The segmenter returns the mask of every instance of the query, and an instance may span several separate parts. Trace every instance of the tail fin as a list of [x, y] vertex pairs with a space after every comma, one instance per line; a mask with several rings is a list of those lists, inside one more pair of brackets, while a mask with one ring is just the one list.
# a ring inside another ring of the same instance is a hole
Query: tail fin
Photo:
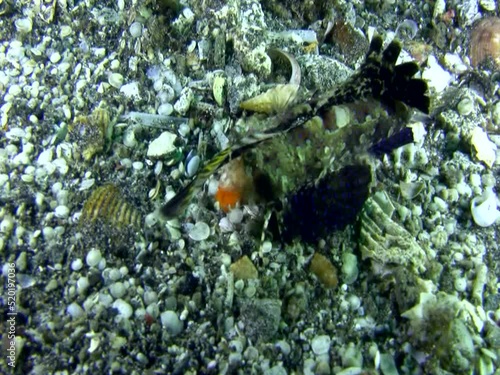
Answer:
[[[397, 101], [402, 102], [427, 114], [429, 113], [430, 99], [426, 94], [428, 88], [426, 83], [423, 79], [412, 78], [419, 70], [419, 66], [415, 61], [403, 63], [399, 65], [395, 65], [401, 50], [401, 44], [397, 41], [393, 40], [383, 52], [380, 60], [380, 40], [374, 43], [372, 39], [372, 43], [366, 59], [365, 66], [372, 64], [379, 67], [377, 78], [376, 67], [372, 79], [372, 93], [375, 98], [379, 98], [385, 104], [394, 109]], [[379, 88], [379, 79], [381, 84]], [[379, 35], [376, 39], [380, 39]]]
[[344, 84], [315, 100], [314, 108], [319, 115], [324, 114], [331, 106], [355, 101], [370, 97], [377, 99], [392, 109], [395, 109], [398, 102], [404, 103], [425, 113], [429, 113], [430, 99], [426, 94], [427, 90], [427, 83], [423, 80], [412, 77], [420, 70], [417, 62], [411, 62], [395, 65], [401, 50], [400, 42], [394, 40], [382, 51], [383, 41], [379, 35], [375, 35], [372, 39], [365, 61], [357, 72], [350, 77]]

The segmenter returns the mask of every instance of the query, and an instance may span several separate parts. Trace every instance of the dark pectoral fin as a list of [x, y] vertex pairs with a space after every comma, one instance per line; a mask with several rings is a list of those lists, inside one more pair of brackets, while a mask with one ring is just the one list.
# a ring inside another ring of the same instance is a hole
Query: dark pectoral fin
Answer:
[[311, 242], [317, 241], [321, 237], [334, 230], [344, 229], [348, 225], [354, 223], [356, 218], [368, 196], [371, 179], [371, 168], [366, 165], [351, 165], [326, 176], [317, 183], [304, 186], [288, 198], [288, 205], [283, 214], [282, 228], [283, 238], [287, 242], [296, 237], [301, 237], [304, 241]]
[[370, 147], [369, 152], [379, 157], [407, 144], [411, 143], [414, 141], [412, 128], [406, 127], [399, 130], [399, 131], [392, 135], [382, 139], [375, 143]]

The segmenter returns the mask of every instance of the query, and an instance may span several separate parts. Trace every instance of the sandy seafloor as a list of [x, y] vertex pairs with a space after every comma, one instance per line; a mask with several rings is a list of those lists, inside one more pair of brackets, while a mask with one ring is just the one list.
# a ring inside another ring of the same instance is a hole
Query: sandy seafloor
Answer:
[[[236, 0], [228, 1], [147, 1], [0, 0], [0, 259], [3, 273], [0, 373], [33, 374], [437, 374], [500, 374], [500, 337], [498, 215], [499, 170], [496, 144], [500, 145], [500, 105], [495, 61], [472, 69], [469, 42], [471, 31], [478, 19], [497, 15], [496, 1], [340, 1], [320, 2]], [[204, 162], [248, 129], [238, 129], [239, 103], [275, 84], [266, 48], [273, 45], [291, 53], [301, 64], [303, 84], [313, 91], [332, 85], [360, 63], [368, 43], [357, 43], [341, 32], [334, 45], [319, 45], [329, 20], [340, 20], [355, 28], [364, 41], [376, 31], [389, 41], [397, 33], [405, 59], [418, 59], [431, 90], [432, 114], [416, 127], [424, 130], [418, 141], [378, 160], [377, 188], [356, 225], [327, 235], [315, 245], [298, 242], [286, 246], [265, 236], [262, 243], [245, 233], [252, 215], [265, 215], [262, 207], [240, 207], [227, 214], [216, 208], [213, 197], [218, 177], [214, 175], [181, 217], [162, 225], [151, 213], [183, 186]], [[338, 277], [338, 286], [328, 289], [310, 272], [309, 263], [314, 252], [324, 255], [319, 278]], [[488, 48], [488, 38], [498, 38], [499, 26], [482, 36], [477, 48]], [[127, 218], [112, 207], [132, 213]], [[498, 42], [492, 44], [498, 59]]]

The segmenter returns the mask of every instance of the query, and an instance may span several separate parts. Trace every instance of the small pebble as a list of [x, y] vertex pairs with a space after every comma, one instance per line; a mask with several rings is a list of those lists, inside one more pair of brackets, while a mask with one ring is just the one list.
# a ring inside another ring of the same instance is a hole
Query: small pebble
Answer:
[[89, 280], [87, 277], [81, 276], [77, 281], [77, 290], [78, 294], [82, 294], [87, 290], [90, 285]]
[[119, 73], [111, 73], [108, 78], [108, 81], [110, 85], [118, 89], [120, 89], [123, 84], [123, 80], [124, 80], [123, 76]]
[[243, 218], [243, 212], [242, 210], [238, 208], [234, 208], [229, 212], [228, 217], [229, 221], [233, 224], [240, 224]]
[[459, 114], [463, 116], [467, 116], [467, 115], [471, 114], [474, 108], [474, 104], [472, 100], [469, 98], [463, 98], [458, 104], [457, 109]]
[[83, 264], [82, 260], [80, 258], [76, 258], [78, 259], [73, 260], [71, 264], [71, 269], [74, 271], [78, 271], [82, 268]]
[[459, 292], [463, 292], [466, 290], [467, 284], [467, 279], [462, 277], [459, 277], [454, 280], [454, 285], [455, 289]]
[[169, 310], [164, 312], [160, 315], [161, 322], [164, 328], [166, 329], [169, 334], [174, 335], [174, 336], [178, 334], [182, 331], [183, 325], [181, 321], [177, 315], [174, 311]]
[[133, 38], [137, 38], [141, 36], [142, 34], [142, 30], [143, 28], [141, 23], [138, 22], [134, 22], [130, 25], [129, 30], [129, 31], [131, 35]]
[[50, 57], [50, 61], [55, 64], [60, 61], [61, 57], [60, 53], [56, 51], [57, 52], [52, 53]]
[[164, 103], [159, 106], [157, 111], [159, 115], [166, 116], [167, 116], [171, 115], [173, 111], [173, 107], [172, 104], [168, 103]]
[[189, 233], [189, 236], [192, 240], [197, 241], [201, 241], [205, 240], [209, 237], [210, 233], [210, 228], [207, 223], [201, 222], [197, 222], [192, 228]]
[[89, 267], [94, 267], [98, 265], [102, 258], [101, 252], [100, 251], [96, 249], [93, 249], [89, 251], [86, 257], [86, 262]]
[[128, 319], [132, 316], [133, 312], [133, 309], [131, 305], [127, 302], [121, 299], [117, 299], [113, 304], [112, 307], [118, 310], [120, 316], [124, 317], [122, 318]]
[[118, 281], [122, 276], [122, 275], [118, 269], [113, 268], [113, 269], [110, 270], [108, 276], [110, 280], [114, 281]]
[[311, 347], [313, 351], [316, 355], [320, 355], [325, 354], [330, 350], [331, 340], [329, 336], [327, 335], [319, 335], [315, 337], [314, 337], [311, 344]]
[[18, 31], [22, 33], [28, 33], [32, 31], [32, 20], [29, 18], [21, 18], [15, 21], [15, 26], [17, 30]]
[[165, 131], [157, 138], [150, 143], [148, 148], [147, 155], [149, 157], [154, 156], [152, 157], [157, 157], [165, 155], [175, 150], [176, 148], [174, 144], [177, 137], [175, 134]]
[[120, 298], [124, 296], [126, 292], [126, 290], [125, 285], [121, 282], [116, 282], [111, 285], [109, 290], [111, 295], [116, 298]]
[[85, 313], [82, 307], [75, 303], [71, 303], [67, 308], [66, 310], [69, 315], [74, 319], [77, 319], [83, 316], [84, 316]]
[[188, 176], [191, 177], [192, 177], [197, 173], [200, 163], [200, 157], [197, 155], [196, 155], [190, 159], [187, 165], [186, 171]]
[[275, 344], [275, 347], [279, 349], [285, 356], [289, 355], [291, 351], [291, 348], [287, 341], [281, 340]]
[[68, 207], [64, 205], [60, 205], [55, 208], [55, 216], [59, 218], [64, 219], [68, 217], [70, 211]]
[[154, 291], [146, 291], [143, 296], [144, 302], [146, 306], [150, 305], [150, 304], [158, 302], [158, 296], [156, 292]]
[[138, 171], [142, 170], [144, 166], [144, 164], [142, 162], [138, 161], [134, 162], [132, 164], [133, 169], [137, 170]]

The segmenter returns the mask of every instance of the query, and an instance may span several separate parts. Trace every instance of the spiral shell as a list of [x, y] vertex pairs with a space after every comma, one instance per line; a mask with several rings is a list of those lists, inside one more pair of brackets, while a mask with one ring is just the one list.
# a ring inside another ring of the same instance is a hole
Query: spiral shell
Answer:
[[80, 223], [92, 223], [99, 219], [106, 223], [117, 227], [121, 227], [131, 225], [138, 227], [141, 225], [141, 215], [139, 211], [125, 200], [118, 187], [112, 184], [106, 184], [97, 188], [86, 201], [83, 208]]
[[472, 66], [477, 67], [490, 56], [497, 66], [500, 66], [500, 18], [496, 17], [489, 17], [481, 20], [474, 26], [471, 32], [470, 45], [470, 57]]

